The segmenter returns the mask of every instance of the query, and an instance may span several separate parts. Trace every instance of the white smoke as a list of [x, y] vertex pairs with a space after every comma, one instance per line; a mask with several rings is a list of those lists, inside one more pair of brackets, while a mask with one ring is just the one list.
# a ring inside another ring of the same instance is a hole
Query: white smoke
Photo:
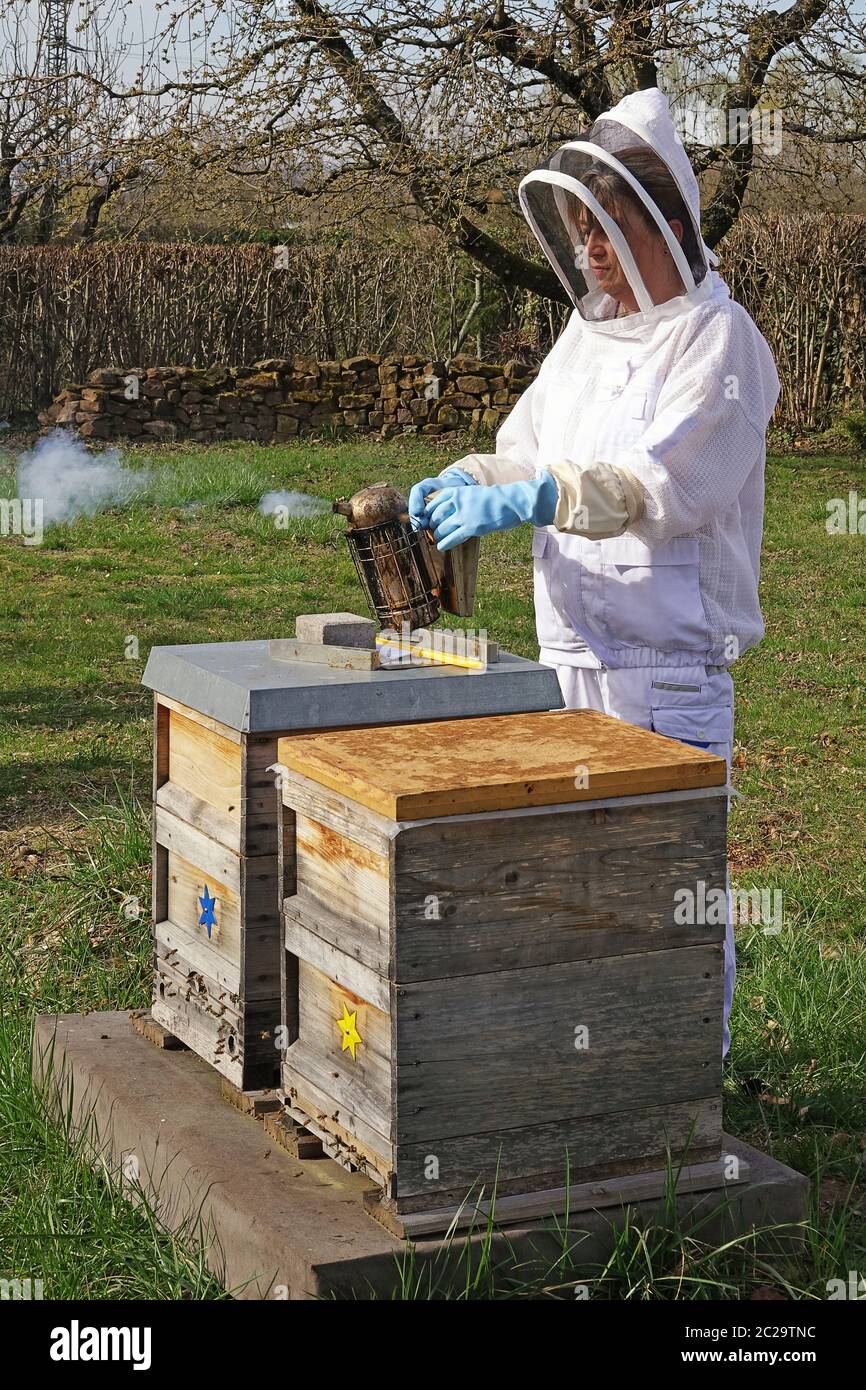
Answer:
[[20, 455], [16, 471], [19, 498], [42, 499], [44, 524], [74, 521], [79, 516], [91, 516], [108, 507], [127, 502], [136, 493], [142, 491], [147, 481], [147, 474], [125, 470], [118, 449], [108, 449], [96, 455], [89, 453], [79, 438], [58, 428], [38, 440], [31, 452]]
[[326, 500], [294, 491], [271, 491], [261, 497], [258, 507], [259, 512], [266, 516], [276, 516], [278, 524], [288, 518], [297, 518], [321, 515], [331, 511], [331, 504]]

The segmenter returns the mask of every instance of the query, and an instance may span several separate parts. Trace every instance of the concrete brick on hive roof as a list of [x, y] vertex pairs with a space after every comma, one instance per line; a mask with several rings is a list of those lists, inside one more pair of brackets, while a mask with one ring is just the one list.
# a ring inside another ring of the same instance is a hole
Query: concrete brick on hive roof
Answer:
[[347, 612], [332, 612], [297, 615], [295, 636], [298, 641], [365, 648], [374, 648], [377, 625], [371, 618]]

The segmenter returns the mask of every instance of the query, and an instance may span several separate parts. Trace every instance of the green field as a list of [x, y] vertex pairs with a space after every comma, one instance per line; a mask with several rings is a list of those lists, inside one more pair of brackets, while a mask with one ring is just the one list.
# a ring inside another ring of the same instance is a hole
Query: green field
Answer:
[[[48, 529], [41, 547], [0, 536], [0, 623], [3, 669], [0, 733], [0, 1277], [42, 1277], [49, 1298], [207, 1298], [223, 1296], [193, 1249], [159, 1231], [148, 1212], [124, 1203], [114, 1175], [91, 1172], [51, 1122], [29, 1084], [29, 1036], [33, 1013], [142, 1006], [148, 1002], [149, 920], [128, 918], [130, 899], [149, 904], [150, 696], [139, 683], [150, 645], [289, 635], [297, 612], [364, 608], [338, 518], [328, 515], [295, 521], [282, 531], [256, 510], [265, 490], [286, 487], [331, 499], [381, 477], [407, 485], [453, 458], [414, 443], [268, 446], [242, 444], [126, 451], [126, 462], [140, 472], [141, 492], [127, 507]], [[748, 1241], [718, 1252], [676, 1228], [625, 1232], [612, 1261], [590, 1284], [593, 1297], [747, 1297], [756, 1289], [822, 1299], [827, 1279], [866, 1272], [866, 867], [864, 863], [864, 536], [826, 534], [826, 502], [866, 486], [862, 457], [775, 457], [769, 464], [763, 578], [767, 638], [738, 664], [734, 782], [744, 799], [735, 802], [731, 824], [732, 876], [739, 887], [782, 892], [785, 925], [775, 935], [747, 923], [738, 930], [739, 978], [725, 1086], [726, 1128], [814, 1177], [813, 1211], [799, 1256], [761, 1257]], [[535, 656], [528, 528], [485, 541], [474, 624], [519, 654]], [[469, 1285], [434, 1293], [452, 1297], [574, 1297], [568, 1255], [545, 1279], [505, 1267], [487, 1268]], [[7, 434], [0, 462], [0, 495], [14, 495], [15, 448]], [[406, 1296], [431, 1297], [408, 1265]]]

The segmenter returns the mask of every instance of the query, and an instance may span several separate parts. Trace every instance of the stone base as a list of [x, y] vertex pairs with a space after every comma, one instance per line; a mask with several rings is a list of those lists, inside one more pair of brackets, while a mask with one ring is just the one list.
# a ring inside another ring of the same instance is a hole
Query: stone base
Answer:
[[[192, 1052], [159, 1050], [137, 1032], [125, 1011], [39, 1017], [35, 1027], [33, 1078], [47, 1089], [54, 1107], [78, 1131], [87, 1132], [94, 1154], [125, 1175], [132, 1201], [140, 1188], [165, 1226], [205, 1245], [209, 1269], [236, 1297], [258, 1299], [389, 1296], [399, 1284], [398, 1260], [406, 1245], [369, 1216], [363, 1200], [375, 1185], [326, 1158], [297, 1159], [267, 1134], [261, 1121], [224, 1103], [219, 1075]], [[698, 1239], [712, 1243], [756, 1227], [792, 1225], [805, 1219], [808, 1179], [741, 1142], [728, 1138], [725, 1147], [750, 1165], [750, 1180], [732, 1187], [720, 1202], [719, 1192], [683, 1193], [677, 1198], [680, 1222], [701, 1221]], [[569, 1233], [589, 1278], [608, 1254], [623, 1210], [571, 1212]], [[562, 1237], [549, 1219], [507, 1226], [507, 1240], [519, 1260], [552, 1266], [562, 1249]], [[442, 1238], [415, 1241], [415, 1266], [437, 1258], [437, 1280], [443, 1276]], [[655, 1199], [629, 1205], [634, 1223], [660, 1218], [662, 1205]], [[453, 1238], [448, 1258], [457, 1264], [466, 1243], [480, 1237]], [[505, 1257], [505, 1237], [494, 1236], [493, 1260]]]

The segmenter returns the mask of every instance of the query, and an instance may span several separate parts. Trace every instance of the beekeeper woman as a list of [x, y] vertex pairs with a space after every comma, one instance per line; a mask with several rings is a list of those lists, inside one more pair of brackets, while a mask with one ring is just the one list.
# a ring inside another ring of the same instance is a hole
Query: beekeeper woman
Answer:
[[[431, 529], [441, 551], [472, 537], [532, 522], [536, 616], [541, 662], [555, 666], [567, 708], [593, 708], [732, 759], [733, 687], [729, 667], [764, 634], [758, 599], [766, 430], [780, 391], [776, 368], [764, 337], [709, 263], [718, 263], [701, 241], [699, 188], [661, 91], [653, 89], [629, 95], [522, 181], [518, 197], [529, 224], [575, 307], [567, 326], [497, 434], [495, 454], [469, 454], [439, 476], [415, 484], [409, 500], [413, 519]], [[724, 1044], [729, 1047], [728, 1018], [736, 973], [731, 922], [726, 939]]]

